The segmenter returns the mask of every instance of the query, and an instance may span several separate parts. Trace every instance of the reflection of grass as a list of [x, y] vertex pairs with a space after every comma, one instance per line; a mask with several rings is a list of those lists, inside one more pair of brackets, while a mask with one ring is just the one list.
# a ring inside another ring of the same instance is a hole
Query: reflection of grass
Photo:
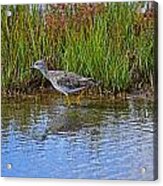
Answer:
[[13, 6], [8, 7], [13, 13], [11, 17], [6, 17], [6, 6], [2, 6], [2, 84], [3, 90], [18, 90], [27, 88], [36, 82], [35, 74], [28, 69], [33, 62], [45, 56], [50, 56], [50, 61], [48, 65], [61, 69], [61, 68], [69, 71], [73, 71], [85, 76], [90, 76], [103, 82], [103, 89], [108, 89], [113, 92], [117, 92], [127, 90], [131, 87], [137, 88], [141, 88], [148, 84], [153, 89], [154, 63], [154, 44], [153, 40], [154, 26], [154, 16], [145, 18], [142, 14], [135, 12], [139, 4], [137, 3], [130, 4], [126, 3], [108, 3], [106, 7], [102, 4], [87, 5], [83, 4], [66, 6], [59, 5], [55, 7], [43, 18], [37, 10], [37, 6], [33, 6], [32, 15], [28, 6], [17, 6], [16, 12]]
[[[49, 127], [54, 131], [77, 131], [81, 129], [81, 127], [87, 128], [91, 127], [96, 126], [100, 127], [101, 124], [108, 124], [108, 121], [127, 120], [131, 118], [132, 116], [136, 117], [138, 116], [142, 118], [148, 117], [144, 114], [149, 113], [146, 115], [154, 117], [154, 113], [152, 111], [154, 106], [153, 101], [145, 99], [135, 99], [135, 101], [121, 99], [117, 100], [109, 99], [96, 100], [89, 102], [90, 99], [87, 99], [87, 106], [74, 106], [70, 108], [66, 106], [60, 106], [60, 100], [61, 98], [53, 94], [41, 94], [39, 95], [27, 96], [12, 98], [2, 98], [2, 128], [5, 129], [11, 124], [15, 122], [16, 125], [19, 126], [20, 130], [25, 131], [29, 129], [29, 125], [37, 125], [45, 124]], [[135, 112], [137, 109], [138, 113]]]

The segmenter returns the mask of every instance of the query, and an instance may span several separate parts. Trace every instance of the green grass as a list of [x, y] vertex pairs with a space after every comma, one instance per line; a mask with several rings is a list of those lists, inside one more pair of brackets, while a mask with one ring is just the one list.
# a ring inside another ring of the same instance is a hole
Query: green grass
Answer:
[[[24, 88], [28, 89], [29, 85], [34, 84], [37, 75], [40, 82], [43, 80], [41, 75], [37, 72], [29, 70], [33, 62], [44, 57], [50, 57], [50, 66], [57, 68], [75, 72], [82, 75], [91, 77], [102, 82], [102, 88], [114, 92], [128, 91], [132, 88], [142, 88], [147, 85], [153, 89], [154, 65], [154, 19], [145, 19], [142, 14], [137, 13], [138, 3], [134, 3], [130, 5], [127, 3], [107, 3], [106, 6], [99, 4], [94, 14], [84, 5], [78, 4], [74, 15], [68, 6], [64, 10], [64, 16], [59, 12], [60, 8], [47, 12], [46, 16], [50, 15], [51, 17], [47, 19], [41, 17], [37, 9], [37, 5], [33, 6], [32, 13], [31, 13], [28, 5], [24, 6], [18, 5], [16, 12], [13, 6], [8, 6], [12, 14], [11, 18], [6, 16], [7, 6], [1, 6], [1, 61], [2, 71], [1, 75], [2, 83], [2, 91], [14, 90]], [[81, 6], [86, 9], [81, 10]]]

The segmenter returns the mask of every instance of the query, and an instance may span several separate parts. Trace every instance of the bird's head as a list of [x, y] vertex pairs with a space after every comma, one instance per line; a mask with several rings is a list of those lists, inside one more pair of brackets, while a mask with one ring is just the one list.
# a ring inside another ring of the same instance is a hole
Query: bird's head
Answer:
[[43, 60], [39, 60], [35, 62], [34, 62], [32, 66], [31, 65], [32, 70], [33, 68], [36, 69], [43, 71], [47, 70], [46, 69], [45, 61]]

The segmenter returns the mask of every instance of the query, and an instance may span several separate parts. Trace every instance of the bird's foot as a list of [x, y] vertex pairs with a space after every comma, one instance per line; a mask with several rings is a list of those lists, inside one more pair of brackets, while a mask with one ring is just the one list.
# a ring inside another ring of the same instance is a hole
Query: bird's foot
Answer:
[[81, 105], [81, 103], [80, 96], [81, 98], [80, 94], [77, 98], [76, 103], [77, 105]]

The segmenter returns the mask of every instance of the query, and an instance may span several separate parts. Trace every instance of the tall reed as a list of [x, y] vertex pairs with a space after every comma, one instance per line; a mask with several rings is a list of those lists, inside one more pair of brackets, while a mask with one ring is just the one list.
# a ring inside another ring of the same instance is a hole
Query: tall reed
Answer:
[[[143, 4], [138, 3], [101, 3], [97, 4], [67, 4], [49, 5], [50, 9], [48, 9], [44, 12], [40, 13], [38, 5], [33, 5], [32, 8], [28, 5], [6, 6], [2, 6], [1, 11], [1, 43], [2, 88], [4, 91], [24, 88], [26, 90], [36, 82], [36, 72], [40, 82], [42, 81], [42, 76], [37, 72], [30, 71], [30, 67], [33, 62], [44, 57], [49, 57], [48, 65], [51, 67], [75, 72], [82, 75], [91, 77], [102, 82], [102, 88], [114, 92], [126, 91], [132, 88], [143, 88], [146, 84], [153, 89], [154, 63], [154, 18], [153, 14], [149, 17], [145, 16], [136, 10]], [[8, 17], [6, 12], [11, 11], [12, 15]]]

